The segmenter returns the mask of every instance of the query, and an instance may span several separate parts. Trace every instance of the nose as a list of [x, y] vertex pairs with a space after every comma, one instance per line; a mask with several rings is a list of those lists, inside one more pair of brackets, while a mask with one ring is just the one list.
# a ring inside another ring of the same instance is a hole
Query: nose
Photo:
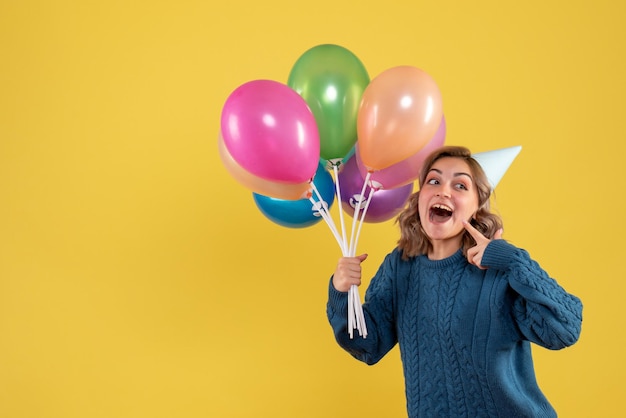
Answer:
[[435, 194], [439, 197], [441, 197], [450, 198], [451, 196], [449, 189], [447, 186], [443, 185], [440, 190]]

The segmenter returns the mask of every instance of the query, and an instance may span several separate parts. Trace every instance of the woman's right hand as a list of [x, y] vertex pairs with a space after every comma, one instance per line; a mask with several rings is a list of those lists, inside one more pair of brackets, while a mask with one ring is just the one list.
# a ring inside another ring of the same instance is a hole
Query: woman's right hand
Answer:
[[348, 292], [351, 286], [354, 285], [359, 286], [361, 283], [361, 263], [367, 258], [368, 254], [363, 254], [355, 257], [344, 257], [340, 258], [333, 276], [333, 285], [336, 290], [342, 292]]

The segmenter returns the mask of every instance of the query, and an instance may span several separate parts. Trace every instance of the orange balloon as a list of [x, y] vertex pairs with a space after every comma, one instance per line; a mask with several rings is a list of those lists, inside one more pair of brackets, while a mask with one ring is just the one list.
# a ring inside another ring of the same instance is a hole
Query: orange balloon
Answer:
[[411, 66], [398, 66], [386, 70], [373, 79], [364, 91], [357, 117], [358, 150], [362, 161], [368, 169], [375, 171], [386, 168], [405, 159], [421, 150], [437, 132], [443, 116], [441, 93], [435, 81], [424, 71]]
[[296, 200], [304, 198], [309, 195], [311, 188], [310, 182], [299, 183], [295, 184], [276, 182], [257, 177], [240, 166], [229, 153], [221, 134], [218, 137], [218, 144], [219, 154], [223, 164], [232, 177], [241, 184], [257, 194], [280, 199], [289, 200]]

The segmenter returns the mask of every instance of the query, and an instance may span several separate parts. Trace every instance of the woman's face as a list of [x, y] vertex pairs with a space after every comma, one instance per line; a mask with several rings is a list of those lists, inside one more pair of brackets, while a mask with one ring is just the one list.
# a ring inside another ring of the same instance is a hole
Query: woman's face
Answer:
[[419, 193], [418, 210], [422, 226], [435, 249], [441, 244], [459, 249], [461, 245], [462, 234], [464, 230], [463, 221], [469, 221], [478, 210], [478, 193], [474, 183], [469, 165], [463, 159], [451, 157], [443, 157], [434, 163], [427, 175]]

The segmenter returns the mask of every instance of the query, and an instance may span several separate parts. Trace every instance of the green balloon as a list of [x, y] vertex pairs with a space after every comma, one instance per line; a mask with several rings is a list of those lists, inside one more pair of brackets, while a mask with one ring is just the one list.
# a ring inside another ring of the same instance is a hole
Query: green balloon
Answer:
[[350, 152], [357, 140], [357, 115], [363, 93], [370, 81], [367, 71], [362, 63], [352, 52], [341, 46], [330, 44], [322, 44], [308, 50], [297, 60], [290, 73], [287, 84], [299, 94], [306, 101], [314, 116], [318, 127], [320, 139], [320, 157], [326, 160], [339, 159], [343, 158]]

